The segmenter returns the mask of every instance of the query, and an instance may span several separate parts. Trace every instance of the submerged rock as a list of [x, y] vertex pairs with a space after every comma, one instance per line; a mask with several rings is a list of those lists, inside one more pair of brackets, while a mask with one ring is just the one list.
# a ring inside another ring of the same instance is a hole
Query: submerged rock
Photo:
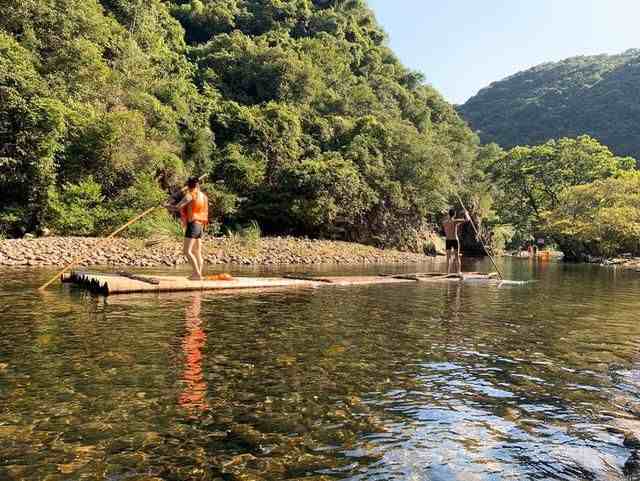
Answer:
[[265, 435], [253, 428], [253, 426], [238, 424], [231, 427], [228, 434], [228, 439], [232, 441], [239, 441], [248, 447], [255, 450], [259, 449], [261, 444], [265, 439]]
[[637, 451], [634, 451], [630, 457], [626, 461], [623, 468], [623, 473], [628, 481], [640, 481], [640, 457]]
[[139, 476], [127, 477], [127, 481], [166, 481], [162, 478], [154, 476], [142, 475], [137, 475]]
[[624, 437], [623, 445], [626, 447], [634, 449], [640, 449], [640, 437], [637, 433], [633, 432], [625, 432]]
[[504, 418], [507, 420], [514, 421], [518, 420], [521, 416], [521, 412], [518, 409], [510, 407], [507, 407], [504, 412]]

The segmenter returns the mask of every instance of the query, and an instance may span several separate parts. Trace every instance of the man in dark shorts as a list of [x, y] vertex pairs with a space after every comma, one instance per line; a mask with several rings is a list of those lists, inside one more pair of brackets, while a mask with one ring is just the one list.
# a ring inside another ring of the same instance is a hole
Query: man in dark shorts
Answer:
[[208, 222], [208, 197], [200, 190], [198, 178], [193, 177], [188, 180], [187, 185], [187, 190], [183, 198], [176, 205], [168, 204], [167, 206], [171, 211], [180, 212], [181, 219], [185, 229], [185, 236], [183, 248], [183, 253], [189, 262], [193, 270], [190, 280], [203, 280], [203, 273], [204, 263], [201, 250], [201, 246], [204, 229]]
[[450, 274], [454, 268], [457, 274], [461, 275], [460, 242], [459, 243], [458, 230], [459, 226], [469, 221], [468, 213], [465, 210], [465, 218], [459, 219], [455, 217], [456, 214], [455, 209], [450, 209], [448, 219], [443, 223], [446, 239], [447, 273]]

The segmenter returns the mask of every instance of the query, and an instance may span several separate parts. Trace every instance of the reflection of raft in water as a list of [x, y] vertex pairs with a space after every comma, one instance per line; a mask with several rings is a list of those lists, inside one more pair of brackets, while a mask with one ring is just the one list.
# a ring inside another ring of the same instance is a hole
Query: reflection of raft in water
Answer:
[[492, 282], [498, 283], [497, 275], [493, 274], [474, 273], [465, 273], [461, 276], [436, 273], [422, 273], [391, 275], [338, 277], [304, 276], [289, 276], [274, 278], [262, 278], [242, 277], [211, 280], [194, 281], [178, 276], [148, 275], [124, 273], [107, 273], [75, 271], [68, 275], [62, 277], [62, 281], [95, 292], [107, 295], [112, 294], [117, 294], [151, 292], [208, 291], [238, 290], [280, 288], [297, 288], [331, 286], [348, 286], [426, 282], [464, 282], [469, 281]]

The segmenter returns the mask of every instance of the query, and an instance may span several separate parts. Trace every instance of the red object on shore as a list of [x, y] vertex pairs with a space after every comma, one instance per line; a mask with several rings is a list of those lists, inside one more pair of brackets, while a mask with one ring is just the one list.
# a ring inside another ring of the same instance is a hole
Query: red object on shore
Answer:
[[227, 273], [223, 273], [221, 274], [206, 276], [205, 278], [206, 280], [217, 281], [228, 281], [233, 280], [233, 276]]

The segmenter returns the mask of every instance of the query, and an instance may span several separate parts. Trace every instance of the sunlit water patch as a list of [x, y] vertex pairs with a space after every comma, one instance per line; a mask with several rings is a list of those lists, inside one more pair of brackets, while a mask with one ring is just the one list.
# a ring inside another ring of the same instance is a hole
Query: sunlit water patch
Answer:
[[[375, 286], [232, 294], [197, 293], [168, 295], [97, 297], [64, 287], [38, 295], [34, 289], [50, 272], [3, 270], [0, 293], [0, 479], [19, 480], [65, 479], [136, 480], [152, 477], [169, 480], [329, 480], [427, 480], [624, 479], [623, 465], [632, 452], [622, 445], [622, 430], [637, 427], [633, 409], [640, 383], [638, 366], [640, 281], [636, 273], [623, 273], [595, 267], [515, 262], [504, 264], [508, 278], [537, 281], [520, 287], [473, 284]], [[373, 273], [394, 269], [387, 267], [357, 271]]]

